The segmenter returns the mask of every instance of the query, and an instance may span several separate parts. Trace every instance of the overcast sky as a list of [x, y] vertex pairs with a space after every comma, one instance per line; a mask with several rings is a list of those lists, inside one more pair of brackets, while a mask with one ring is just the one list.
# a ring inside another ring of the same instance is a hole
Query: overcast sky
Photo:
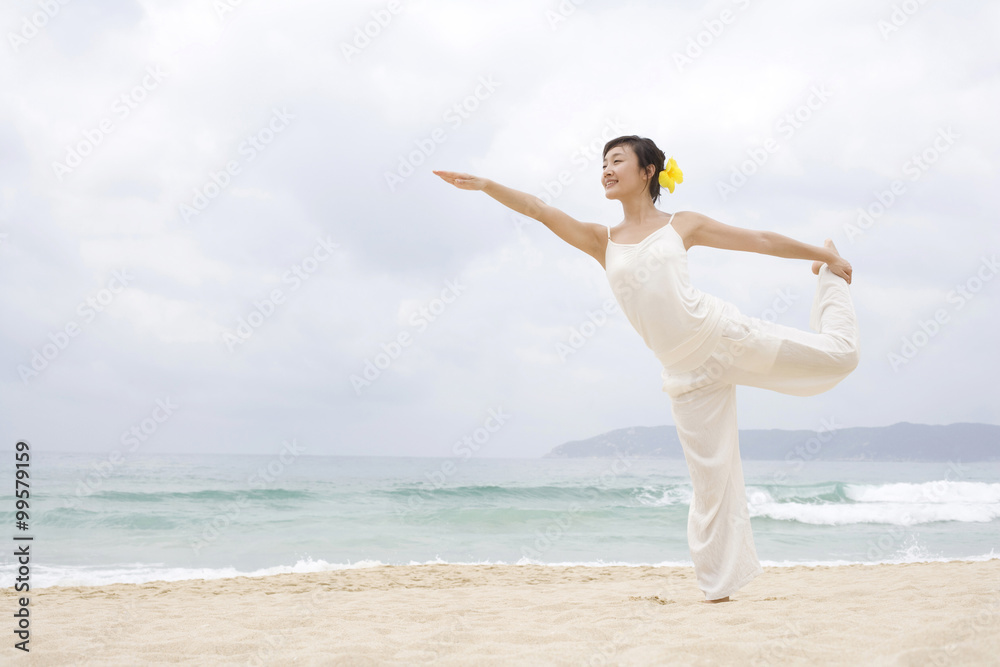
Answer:
[[[479, 438], [477, 456], [539, 456], [559, 444], [623, 427], [673, 424], [656, 359], [617, 307], [600, 264], [481, 192], [458, 191], [430, 169], [466, 171], [545, 198], [579, 220], [618, 225], [623, 210], [600, 189], [601, 149], [608, 139], [627, 133], [650, 137], [684, 170], [684, 182], [657, 203], [662, 211], [695, 210], [730, 225], [771, 230], [818, 246], [829, 236], [854, 267], [852, 293], [859, 317], [862, 359], [855, 373], [827, 393], [806, 399], [743, 386], [737, 390], [741, 428], [820, 428], [918, 423], [999, 422], [997, 338], [999, 292], [997, 213], [1000, 6], [995, 3], [589, 2], [261, 2], [4, 2], [0, 97], [0, 432], [8, 443], [23, 437], [39, 449], [69, 451], [277, 453], [292, 438], [308, 454], [453, 455], [456, 441]], [[754, 315], [805, 329], [816, 282], [808, 261], [698, 247], [688, 252], [692, 283]]]

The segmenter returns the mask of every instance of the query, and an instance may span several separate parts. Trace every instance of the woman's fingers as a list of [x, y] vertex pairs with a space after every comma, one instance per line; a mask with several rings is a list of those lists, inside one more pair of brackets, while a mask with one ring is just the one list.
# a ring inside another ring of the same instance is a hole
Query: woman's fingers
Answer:
[[849, 284], [851, 283], [852, 275], [852, 268], [851, 264], [842, 258], [839, 258], [828, 265], [832, 273], [841, 277]]
[[451, 179], [458, 178], [468, 177], [470, 175], [465, 173], [457, 172], [445, 171], [437, 170], [433, 170], [433, 173], [437, 174], [442, 177]]
[[432, 170], [432, 172], [438, 175], [443, 179], [461, 189], [481, 189], [482, 185], [481, 180], [470, 174], [462, 172], [455, 172], [440, 170]]
[[437, 170], [433, 170], [434, 173], [441, 177], [445, 181], [457, 186], [458, 184], [466, 174], [455, 172]]

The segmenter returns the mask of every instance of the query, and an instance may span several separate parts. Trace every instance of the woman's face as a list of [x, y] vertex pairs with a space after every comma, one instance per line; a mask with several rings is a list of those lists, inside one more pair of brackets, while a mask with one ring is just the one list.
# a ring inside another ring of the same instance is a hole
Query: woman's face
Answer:
[[638, 158], [628, 145], [620, 145], [612, 148], [604, 157], [601, 183], [604, 188], [606, 199], [623, 199], [646, 190], [649, 180], [644, 178], [638, 167]]

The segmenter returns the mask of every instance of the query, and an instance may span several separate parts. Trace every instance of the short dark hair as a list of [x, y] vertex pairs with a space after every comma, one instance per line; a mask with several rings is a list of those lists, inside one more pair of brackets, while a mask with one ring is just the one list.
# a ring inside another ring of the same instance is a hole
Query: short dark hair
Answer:
[[604, 147], [602, 157], [606, 157], [608, 152], [613, 148], [620, 145], [628, 145], [637, 156], [641, 171], [648, 171], [647, 166], [652, 165], [656, 168], [649, 183], [649, 193], [655, 205], [660, 195], [660, 186], [658, 178], [659, 172], [665, 167], [665, 155], [651, 139], [634, 135], [624, 135], [608, 141]]

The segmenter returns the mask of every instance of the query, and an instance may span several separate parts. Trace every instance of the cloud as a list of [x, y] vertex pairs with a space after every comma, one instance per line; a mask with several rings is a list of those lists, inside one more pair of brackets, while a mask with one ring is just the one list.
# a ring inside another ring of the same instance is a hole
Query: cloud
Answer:
[[[54, 450], [110, 451], [120, 432], [167, 394], [179, 403], [177, 415], [143, 447], [157, 451], [270, 452], [289, 436], [330, 454], [450, 455], [452, 444], [500, 404], [513, 415], [483, 456], [538, 456], [561, 442], [629, 425], [671, 423], [656, 358], [617, 311], [564, 360], [558, 351], [613, 296], [600, 263], [482, 193], [459, 191], [429, 170], [467, 171], [541, 197], [581, 221], [617, 225], [624, 211], [600, 191], [600, 149], [620, 133], [650, 136], [682, 166], [686, 181], [657, 205], [662, 211], [695, 210], [737, 227], [768, 229], [817, 246], [830, 236], [855, 268], [852, 290], [863, 334], [863, 361], [853, 376], [829, 393], [807, 399], [741, 388], [740, 419], [743, 428], [815, 428], [831, 413], [847, 425], [998, 420], [997, 405], [987, 401], [998, 366], [991, 349], [999, 283], [986, 279], [960, 309], [947, 296], [970, 281], [998, 244], [994, 198], [999, 136], [992, 118], [1000, 100], [992, 33], [999, 9], [991, 3], [925, 4], [906, 16], [860, 1], [821, 6], [734, 2], [710, 6], [507, 3], [484, 12], [468, 3], [401, 2], [395, 14], [385, 4], [237, 3], [230, 12], [195, 2], [66, 4], [31, 32], [36, 3], [13, 3], [0, 11], [7, 32], [0, 95], [0, 360], [0, 418], [9, 429]], [[777, 321], [805, 329], [815, 283], [807, 262], [695, 246], [689, 253], [692, 284], [756, 316], [784, 294], [795, 296]], [[941, 307], [951, 318], [906, 364], [894, 370], [887, 359]], [[77, 308], [124, 268], [136, 276], [92, 321], [84, 322]], [[81, 329], [37, 376], [25, 381], [19, 370], [72, 321]], [[308, 272], [317, 239], [329, 237], [339, 248]], [[251, 319], [251, 336], [229, 346], [224, 336]], [[277, 288], [284, 297], [265, 317], [266, 302]], [[456, 295], [445, 293], [450, 280], [464, 285]], [[370, 363], [374, 379], [357, 389]]]

